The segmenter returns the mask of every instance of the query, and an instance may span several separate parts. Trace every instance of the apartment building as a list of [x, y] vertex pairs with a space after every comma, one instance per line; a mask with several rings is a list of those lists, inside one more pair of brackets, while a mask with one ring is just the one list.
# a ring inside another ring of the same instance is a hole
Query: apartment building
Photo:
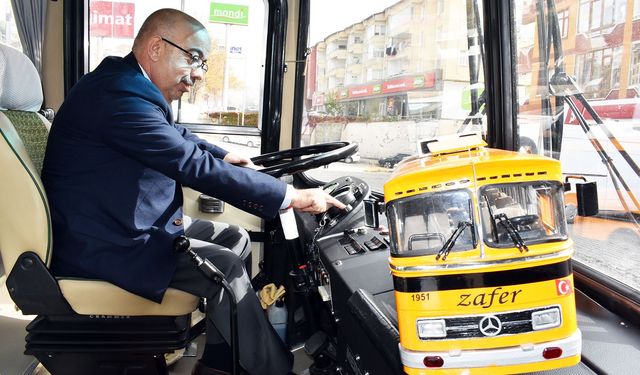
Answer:
[[466, 9], [466, 0], [403, 0], [383, 10], [328, 36], [311, 48], [307, 69], [306, 96], [308, 109], [320, 112], [332, 112], [371, 119], [390, 118], [414, 118], [418, 119], [441, 118], [460, 119], [468, 115], [469, 109], [464, 103], [463, 96], [468, 93], [470, 85], [470, 60], [474, 69], [480, 68], [478, 48], [471, 49], [473, 59], [469, 59], [468, 30], [465, 23], [460, 24], [460, 9]]
[[[579, 89], [583, 92], [587, 99], [599, 101], [638, 98], [638, 88], [640, 84], [640, 0], [559, 0], [555, 3], [563, 55], [563, 67], [566, 73], [574, 77]], [[519, 33], [525, 37], [518, 41], [518, 80], [521, 111], [536, 112], [540, 107], [541, 98], [549, 95], [547, 86], [544, 82], [544, 68], [552, 75], [555, 71], [553, 67], [547, 69], [542, 57], [544, 53], [544, 43], [540, 42], [540, 21], [536, 16], [536, 1], [530, 0], [524, 2], [522, 14], [514, 21], [520, 26], [528, 31]], [[554, 60], [552, 48], [550, 56], [552, 64]]]

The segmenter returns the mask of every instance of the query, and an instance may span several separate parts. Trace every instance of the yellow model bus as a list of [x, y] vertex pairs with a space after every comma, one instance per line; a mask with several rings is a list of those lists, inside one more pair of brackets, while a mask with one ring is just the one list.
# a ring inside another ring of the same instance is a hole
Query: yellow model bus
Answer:
[[421, 156], [401, 163], [384, 187], [391, 242], [390, 265], [393, 277], [400, 336], [400, 352], [405, 372], [409, 374], [445, 373], [514, 373], [544, 370], [574, 365], [580, 361], [581, 333], [577, 326], [571, 260], [573, 245], [567, 234], [560, 163], [554, 159], [488, 148], [478, 135], [468, 134], [421, 142]]

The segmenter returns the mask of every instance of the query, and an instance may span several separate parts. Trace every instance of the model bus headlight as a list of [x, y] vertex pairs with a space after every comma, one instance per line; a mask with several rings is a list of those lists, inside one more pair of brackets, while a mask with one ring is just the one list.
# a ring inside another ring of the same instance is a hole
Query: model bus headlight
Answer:
[[432, 319], [428, 320], [418, 320], [417, 323], [418, 336], [422, 339], [435, 338], [442, 338], [446, 337], [446, 325], [444, 319]]
[[533, 330], [539, 330], [552, 328], [560, 326], [561, 322], [561, 315], [559, 307], [554, 307], [554, 308], [533, 312], [531, 317], [532, 319], [532, 326]]

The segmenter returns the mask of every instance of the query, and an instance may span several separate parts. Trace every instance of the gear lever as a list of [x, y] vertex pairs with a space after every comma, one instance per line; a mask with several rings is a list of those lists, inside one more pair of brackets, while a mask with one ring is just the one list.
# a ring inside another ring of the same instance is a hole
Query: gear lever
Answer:
[[174, 253], [187, 253], [191, 258], [201, 272], [207, 277], [216, 283], [221, 285], [229, 295], [231, 301], [230, 308], [230, 323], [231, 343], [233, 363], [233, 368], [232, 375], [240, 375], [239, 354], [238, 323], [237, 320], [237, 300], [235, 294], [226, 280], [224, 274], [212, 263], [208, 259], [204, 259], [191, 249], [190, 242], [186, 236], [183, 235], [176, 238], [173, 243]]

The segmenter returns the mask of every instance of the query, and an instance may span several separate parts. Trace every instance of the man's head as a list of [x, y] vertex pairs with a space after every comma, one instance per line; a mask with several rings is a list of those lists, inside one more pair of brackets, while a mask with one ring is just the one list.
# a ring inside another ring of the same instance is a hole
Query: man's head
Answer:
[[144, 22], [134, 41], [132, 50], [138, 62], [149, 76], [151, 80], [160, 90], [168, 103], [180, 98], [183, 93], [188, 92], [195, 82], [203, 77], [205, 70], [202, 64], [209, 55], [211, 44], [207, 30], [201, 23], [194, 18], [182, 12], [172, 9], [161, 9], [151, 14]]

